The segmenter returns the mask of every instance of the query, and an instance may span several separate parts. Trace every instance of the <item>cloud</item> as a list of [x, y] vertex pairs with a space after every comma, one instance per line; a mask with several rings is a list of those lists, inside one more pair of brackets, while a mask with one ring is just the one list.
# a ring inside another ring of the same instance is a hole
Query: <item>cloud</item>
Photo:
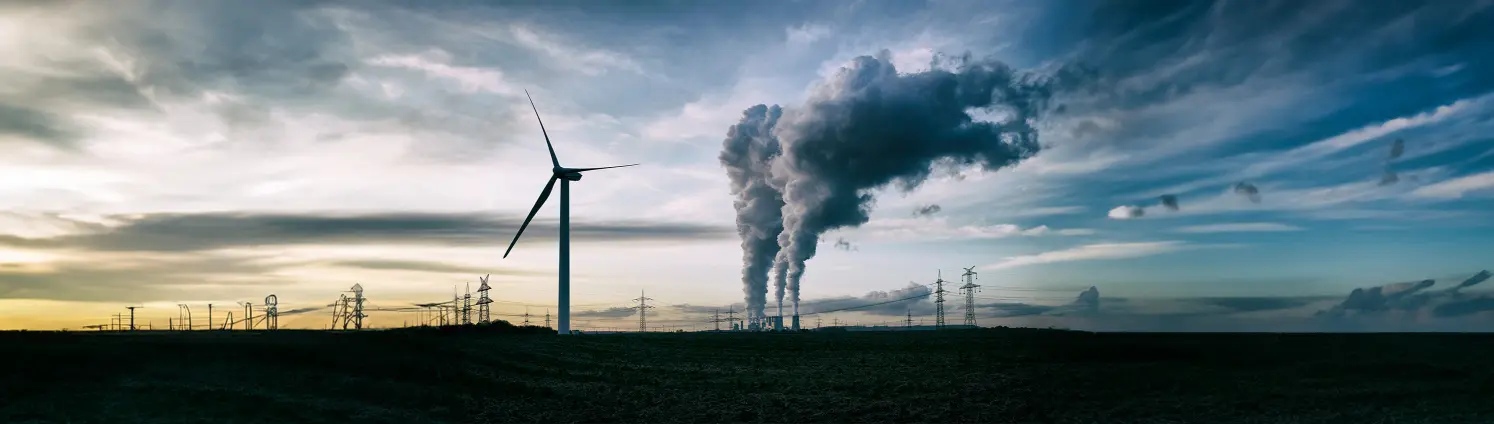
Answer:
[[848, 241], [842, 238], [839, 238], [835, 241], [834, 246], [836, 248], [845, 251], [855, 251], [859, 249], [853, 245]]
[[1383, 315], [1392, 314], [1399, 319], [1415, 321], [1431, 318], [1441, 318], [1456, 317], [1494, 311], [1494, 295], [1469, 293], [1462, 290], [1488, 279], [1489, 271], [1481, 271], [1460, 284], [1441, 290], [1429, 290], [1436, 284], [1434, 279], [1355, 289], [1344, 299], [1330, 308], [1317, 312], [1317, 316], [1335, 319], [1368, 315]]
[[1168, 253], [1194, 248], [1203, 247], [1199, 245], [1191, 245], [1178, 241], [1159, 241], [1155, 242], [1111, 243], [1090, 244], [1068, 249], [1005, 258], [1000, 262], [980, 267], [984, 270], [995, 270], [1021, 266], [1074, 261], [1128, 259]]
[[612, 319], [628, 317], [637, 315], [637, 310], [630, 307], [611, 307], [606, 309], [573, 311], [572, 315], [576, 317], [585, 318], [597, 318]]
[[1145, 208], [1137, 206], [1130, 206], [1118, 206], [1112, 209], [1107, 213], [1107, 217], [1111, 219], [1123, 220], [1127, 219], [1142, 218], [1145, 214]]
[[830, 27], [822, 24], [808, 23], [798, 26], [792, 26], [785, 29], [787, 42], [791, 45], [808, 45], [832, 35], [832, 31]]
[[861, 234], [866, 234], [876, 238], [891, 240], [919, 240], [923, 241], [938, 240], [998, 239], [1003, 238], [1027, 236], [1031, 237], [1048, 235], [1073, 236], [1094, 234], [1093, 230], [1080, 228], [1054, 229], [1041, 225], [1024, 228], [1014, 224], [968, 224], [962, 225], [952, 224], [944, 217], [932, 218], [902, 218], [874, 220], [861, 229], [848, 230]]
[[942, 208], [937, 204], [930, 204], [928, 205], [917, 206], [913, 212], [913, 215], [922, 217], [931, 216], [939, 212]]
[[[270, 214], [241, 213], [205, 213], [201, 214], [151, 214], [135, 217], [113, 217], [123, 222], [115, 226], [93, 225], [88, 232], [49, 238], [29, 239], [0, 235], [0, 243], [24, 247], [80, 248], [104, 251], [196, 251], [248, 246], [303, 244], [421, 244], [444, 245], [502, 245], [523, 221], [515, 216], [463, 213]], [[674, 241], [725, 239], [732, 234], [729, 228], [695, 224], [652, 222], [572, 222], [573, 241]], [[525, 232], [541, 240], [553, 240], [557, 231], [554, 222], [535, 220]]]
[[448, 263], [429, 261], [396, 260], [368, 259], [366, 260], [348, 260], [332, 262], [328, 265], [343, 267], [378, 270], [412, 271], [451, 274], [491, 274], [517, 276], [526, 275], [535, 275], [539, 273], [510, 269], [495, 269], [475, 267]]
[[1419, 187], [1411, 192], [1410, 196], [1429, 199], [1444, 200], [1457, 199], [1469, 194], [1494, 190], [1494, 171], [1490, 171], [1461, 177]]
[[134, 303], [166, 299], [199, 298], [230, 298], [242, 294], [246, 289], [267, 290], [294, 283], [291, 279], [273, 273], [288, 265], [273, 262], [264, 257], [217, 255], [138, 255], [54, 261], [35, 266], [15, 267], [0, 267], [0, 299], [26, 299]]
[[433, 50], [419, 55], [381, 55], [367, 60], [368, 64], [382, 67], [397, 68], [418, 71], [433, 79], [449, 81], [456, 84], [467, 92], [483, 92], [517, 97], [523, 92], [507, 80], [501, 70], [493, 68], [458, 66], [449, 64], [450, 54], [442, 50]]
[[510, 29], [510, 36], [507, 40], [523, 47], [542, 53], [557, 63], [564, 69], [577, 71], [590, 76], [600, 75], [612, 69], [642, 74], [643, 70], [633, 59], [621, 53], [611, 51], [583, 48], [564, 41], [554, 34], [544, 33], [526, 25], [512, 25]]
[[910, 282], [904, 288], [888, 291], [872, 291], [860, 297], [840, 297], [802, 301], [800, 310], [801, 314], [823, 313], [827, 311], [844, 310], [883, 316], [901, 316], [911, 312], [915, 315], [927, 315], [933, 312], [933, 303], [927, 299], [933, 292], [929, 286]]
[[1284, 224], [1265, 222], [1254, 222], [1252, 223], [1232, 223], [1189, 226], [1181, 227], [1175, 230], [1176, 232], [1187, 233], [1214, 233], [1237, 232], [1276, 232], [1299, 231], [1303, 228]]

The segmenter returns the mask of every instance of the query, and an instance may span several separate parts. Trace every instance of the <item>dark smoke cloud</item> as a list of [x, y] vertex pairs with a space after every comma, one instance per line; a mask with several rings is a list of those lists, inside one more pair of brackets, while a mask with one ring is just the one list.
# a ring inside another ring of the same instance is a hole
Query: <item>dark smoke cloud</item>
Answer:
[[[778, 238], [783, 229], [782, 212], [784, 202], [780, 191], [769, 183], [768, 167], [771, 160], [780, 154], [780, 144], [771, 133], [783, 112], [778, 106], [757, 105], [747, 109], [738, 124], [730, 127], [719, 158], [730, 178], [736, 216], [737, 229], [742, 241], [743, 259], [742, 282], [749, 315], [756, 317], [764, 316], [768, 274], [779, 251]], [[777, 277], [777, 297], [781, 306], [785, 290], [783, 280]]]
[[913, 216], [918, 217], [926, 217], [934, 215], [942, 210], [941, 206], [934, 204], [929, 205], [921, 206], [915, 208], [913, 212]]
[[1399, 158], [1404, 152], [1404, 139], [1397, 138], [1393, 143], [1387, 160], [1391, 160]]
[[848, 241], [842, 238], [838, 238], [835, 243], [835, 248], [845, 251], [855, 251], [860, 250], [853, 245]]
[[[1047, 110], [1053, 92], [1071, 82], [1068, 73], [1059, 72], [1052, 78], [1017, 72], [998, 61], [973, 59], [969, 54], [951, 60], [953, 71], [939, 69], [900, 75], [891, 62], [888, 50], [876, 55], [855, 58], [833, 78], [818, 87], [803, 106], [788, 113], [773, 131], [781, 144], [783, 154], [772, 162], [772, 180], [785, 201], [777, 262], [786, 268], [788, 288], [797, 304], [806, 261], [815, 255], [820, 235], [829, 230], [868, 223], [876, 189], [894, 185], [905, 192], [915, 189], [936, 171], [936, 162], [951, 167], [978, 167], [993, 172], [1033, 156], [1040, 148], [1032, 122]], [[1002, 112], [1009, 117], [1001, 122], [976, 122], [968, 112], [973, 108]]]
[[1167, 208], [1167, 209], [1175, 211], [1179, 210], [1178, 196], [1174, 194], [1165, 194], [1160, 197], [1161, 204]]
[[1247, 197], [1252, 203], [1259, 203], [1261, 200], [1259, 189], [1254, 185], [1247, 182], [1239, 182], [1234, 187], [1234, 192]]

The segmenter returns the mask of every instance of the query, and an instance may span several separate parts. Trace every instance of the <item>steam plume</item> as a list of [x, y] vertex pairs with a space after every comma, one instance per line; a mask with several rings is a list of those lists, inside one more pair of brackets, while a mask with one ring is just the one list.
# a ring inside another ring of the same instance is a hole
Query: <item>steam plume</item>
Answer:
[[[780, 153], [779, 141], [770, 133], [783, 111], [777, 106], [756, 105], [745, 110], [739, 123], [731, 127], [723, 144], [723, 150], [719, 158], [730, 178], [736, 216], [737, 229], [742, 240], [743, 259], [742, 282], [749, 317], [764, 317], [768, 274], [779, 249], [777, 240], [783, 228], [781, 215], [784, 202], [779, 191], [768, 183], [768, 162]], [[782, 297], [782, 279], [778, 278], [780, 297]]]
[[[904, 192], [914, 190], [935, 171], [935, 161], [953, 166], [979, 166], [988, 171], [995, 171], [1030, 157], [1039, 150], [1036, 130], [1030, 125], [1047, 107], [1057, 80], [1017, 72], [995, 60], [976, 60], [967, 55], [955, 60], [953, 71], [937, 69], [912, 74], [899, 74], [891, 62], [888, 50], [875, 56], [856, 57], [833, 78], [819, 86], [804, 105], [785, 116], [774, 130], [784, 153], [772, 162], [772, 182], [783, 193], [783, 232], [778, 235], [780, 266], [786, 265], [787, 286], [797, 304], [806, 261], [815, 255], [820, 234], [833, 229], [858, 226], [867, 222], [874, 202], [873, 190], [895, 184]], [[977, 122], [968, 114], [972, 107], [1004, 113], [1008, 118], [1000, 122]]]

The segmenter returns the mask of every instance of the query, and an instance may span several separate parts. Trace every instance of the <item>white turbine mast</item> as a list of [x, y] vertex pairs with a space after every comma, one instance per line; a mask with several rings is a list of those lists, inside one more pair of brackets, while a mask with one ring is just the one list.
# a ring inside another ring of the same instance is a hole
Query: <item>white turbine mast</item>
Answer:
[[566, 168], [561, 166], [532, 99], [526, 89], [525, 91], [542, 131], [553, 166], [552, 174], [534, 206], [519, 229], [504, 256], [506, 258], [527, 226], [548, 198], [557, 180], [560, 181], [559, 246], [558, 295], [558, 309], [557, 330], [558, 334], [569, 334], [569, 285], [570, 281], [569, 264], [569, 234], [570, 230], [569, 215], [569, 182], [581, 180], [583, 172], [597, 170], [634, 166], [639, 164], [633, 164], [591, 168]]

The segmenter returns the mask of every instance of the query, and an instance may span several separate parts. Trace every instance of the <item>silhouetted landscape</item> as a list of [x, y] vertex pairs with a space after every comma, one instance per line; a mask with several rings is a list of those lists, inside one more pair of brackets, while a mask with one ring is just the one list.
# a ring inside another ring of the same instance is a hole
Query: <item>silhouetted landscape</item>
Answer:
[[1494, 349], [1494, 336], [1462, 334], [1122, 334], [1009, 328], [904, 332], [666, 333], [554, 337], [541, 328], [515, 328], [506, 324], [458, 330], [415, 329], [351, 332], [324, 331], [75, 333], [1, 332], [0, 423], [357, 422], [771, 422], [1110, 422], [1313, 423], [1317, 422], [1482, 423], [1494, 421], [1494, 372], [1480, 353]]

